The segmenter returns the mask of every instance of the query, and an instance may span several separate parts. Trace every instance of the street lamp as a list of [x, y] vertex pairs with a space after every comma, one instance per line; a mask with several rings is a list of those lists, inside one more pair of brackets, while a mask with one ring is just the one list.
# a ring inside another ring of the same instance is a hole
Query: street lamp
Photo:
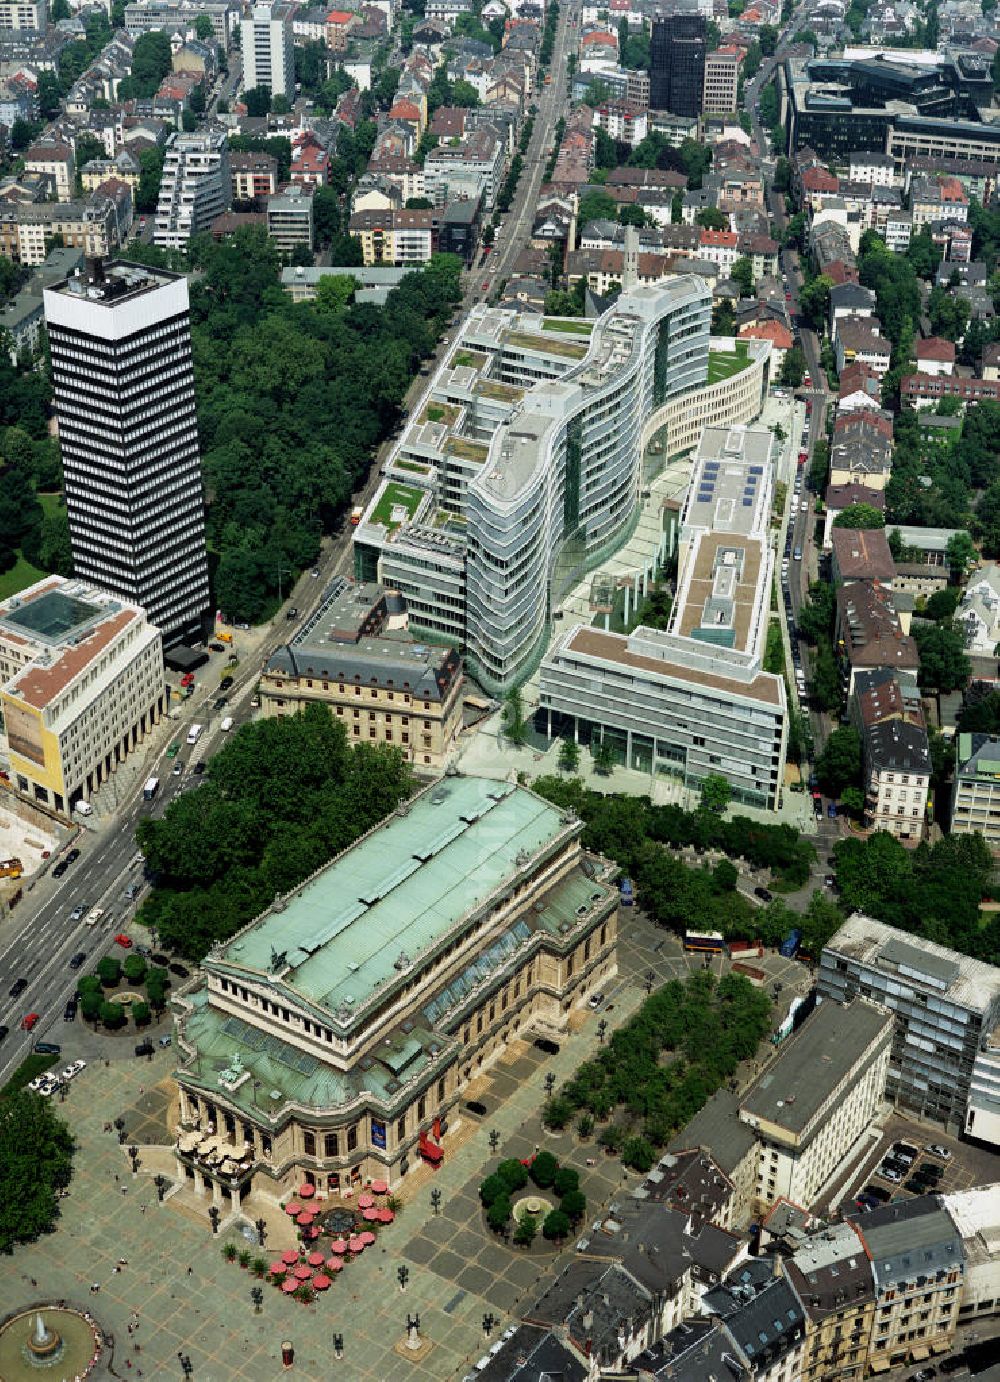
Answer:
[[441, 1199], [441, 1190], [436, 1187], [430, 1191], [430, 1201], [432, 1209], [435, 1215], [438, 1215], [440, 1211]]
[[217, 1206], [213, 1204], [208, 1210], [208, 1214], [212, 1227], [213, 1234], [217, 1234], [221, 1215]]
[[607, 1020], [602, 1018], [598, 1024], [597, 1029], [600, 1044], [603, 1046], [608, 1026]]
[[193, 1373], [193, 1365], [189, 1355], [178, 1352], [177, 1356], [183, 1373], [185, 1377], [190, 1377]]
[[647, 995], [649, 995], [655, 982], [655, 972], [651, 969], [645, 973], [645, 983]]
[[556, 1083], [556, 1075], [551, 1071], [546, 1074], [544, 1081], [545, 1090], [548, 1097], [551, 1097]]
[[492, 1129], [489, 1134], [489, 1141], [492, 1154], [496, 1154], [500, 1143], [501, 1137], [499, 1133], [496, 1129]]
[[491, 1311], [483, 1315], [482, 1325], [485, 1337], [489, 1338], [493, 1329], [498, 1321]]
[[339, 1333], [334, 1333], [333, 1338], [333, 1346], [336, 1359], [343, 1359], [344, 1346], [343, 1335]]
[[254, 1286], [251, 1290], [251, 1299], [256, 1313], [261, 1313], [263, 1297], [263, 1289], [259, 1286]]
[[401, 1292], [405, 1290], [409, 1277], [409, 1270], [405, 1265], [401, 1265], [397, 1270], [397, 1276]]
[[168, 1182], [166, 1177], [159, 1173], [154, 1179], [154, 1184], [156, 1189], [159, 1203], [163, 1201]]
[[257, 1233], [259, 1246], [263, 1247], [267, 1236], [267, 1227], [265, 1218], [261, 1217], [255, 1221], [255, 1226]]

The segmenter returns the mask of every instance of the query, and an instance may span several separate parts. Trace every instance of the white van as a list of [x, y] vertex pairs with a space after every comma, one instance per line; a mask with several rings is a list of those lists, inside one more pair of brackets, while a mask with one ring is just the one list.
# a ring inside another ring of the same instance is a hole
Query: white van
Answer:
[[186, 741], [189, 746], [196, 744], [202, 732], [203, 727], [199, 724], [193, 724], [188, 732]]
[[226, 733], [232, 729], [234, 722], [233, 716], [226, 716], [222, 721], [220, 727], [221, 732]]
[[91, 804], [84, 799], [80, 799], [75, 804], [73, 809], [78, 814], [85, 817], [91, 815], [93, 811]]

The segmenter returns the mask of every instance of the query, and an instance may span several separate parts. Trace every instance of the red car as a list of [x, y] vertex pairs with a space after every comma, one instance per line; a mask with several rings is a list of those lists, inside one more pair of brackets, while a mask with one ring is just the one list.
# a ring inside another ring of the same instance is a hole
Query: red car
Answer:
[[130, 937], [123, 933], [119, 933], [114, 937], [115, 943], [127, 949], [132, 948], [133, 942]]
[[189, 672], [182, 677], [180, 682], [181, 686], [186, 687], [191, 686], [194, 682], [195, 678], [193, 673]]
[[36, 1012], [29, 1012], [22, 1020], [20, 1025], [23, 1030], [31, 1031], [40, 1019], [40, 1015]]

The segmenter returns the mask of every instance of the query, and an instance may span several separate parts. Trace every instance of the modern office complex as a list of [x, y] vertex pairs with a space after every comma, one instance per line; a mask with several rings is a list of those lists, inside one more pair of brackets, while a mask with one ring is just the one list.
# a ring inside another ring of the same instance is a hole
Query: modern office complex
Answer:
[[154, 226], [153, 242], [161, 248], [184, 249], [192, 236], [208, 230], [213, 220], [230, 206], [232, 192], [226, 132], [205, 130], [197, 133], [173, 133], [167, 143]]
[[983, 733], [961, 733], [956, 737], [957, 751], [952, 806], [952, 833], [966, 834], [980, 832], [992, 851], [1000, 850], [1000, 738]]
[[845, 1003], [859, 993], [891, 1009], [896, 1020], [886, 1093], [897, 1105], [957, 1132], [964, 1129], [974, 1064], [983, 1041], [1000, 1023], [1000, 969], [856, 913], [839, 929], [822, 952], [819, 973], [819, 993]]
[[281, 0], [273, 4], [254, 5], [243, 17], [241, 27], [244, 90], [266, 88], [274, 96], [281, 95], [293, 99], [295, 89], [292, 14], [293, 7]]
[[702, 110], [706, 48], [706, 20], [702, 14], [678, 12], [667, 16], [657, 16], [653, 19], [650, 54], [650, 105], [652, 109], [668, 111], [680, 116], [698, 116]]
[[641, 771], [673, 774], [693, 788], [711, 774], [727, 778], [737, 801], [774, 809], [781, 789], [787, 742], [787, 705], [783, 678], [762, 670], [774, 565], [768, 533], [777, 443], [767, 429], [707, 427], [703, 433], [681, 519], [677, 591], [667, 632], [640, 626], [627, 636], [578, 624], [565, 631], [542, 660], [539, 706], [547, 712], [549, 731], [571, 728], [575, 736], [609, 743], [618, 759]]
[[160, 633], [139, 607], [77, 580], [48, 577], [0, 604], [0, 707], [13, 787], [24, 796], [65, 817], [79, 800], [85, 800], [109, 777], [158, 720], [167, 706]]
[[557, 1033], [566, 1027], [571, 1010], [616, 972], [617, 893], [612, 866], [580, 849], [581, 823], [527, 790], [494, 780], [449, 776], [434, 784], [206, 958], [199, 981], [175, 999], [181, 1125], [176, 1148], [179, 1176], [220, 1203], [255, 1191], [277, 1199], [307, 1180], [321, 1197], [372, 1177], [394, 1185], [420, 1162], [441, 1163], [465, 1087], [520, 1036], [535, 1028]]
[[380, 579], [404, 594], [413, 626], [461, 647], [480, 682], [497, 692], [524, 680], [542, 656], [550, 618], [566, 591], [626, 539], [638, 514], [642, 467], [641, 440], [648, 417], [669, 399], [704, 386], [708, 365], [711, 292], [698, 276], [677, 276], [653, 287], [628, 288], [597, 322], [550, 323], [536, 316], [479, 306], [473, 309], [387, 465], [387, 475], [364, 515], [355, 537], [355, 568], [359, 579]]
[[989, 62], [981, 54], [967, 53], [943, 57], [934, 65], [914, 60], [901, 51], [891, 57], [787, 58], [780, 67], [784, 121], [788, 134], [788, 153], [810, 146], [820, 157], [848, 164], [851, 154], [861, 150], [890, 154], [899, 171], [908, 157], [927, 156], [975, 159], [992, 163], [1000, 162], [1000, 125], [980, 117], [980, 110], [990, 108], [991, 86]]
[[43, 292], [75, 574], [140, 605], [162, 634], [165, 646], [201, 636], [210, 607], [187, 288], [185, 277], [124, 262], [106, 265], [90, 260], [87, 271]]
[[239, 20], [240, 7], [236, 0], [133, 0], [125, 6], [124, 20], [126, 32], [134, 37], [150, 31], [163, 31], [169, 33], [182, 32], [193, 26], [198, 16], [205, 15], [212, 21], [213, 30], [212, 39], [228, 52]]

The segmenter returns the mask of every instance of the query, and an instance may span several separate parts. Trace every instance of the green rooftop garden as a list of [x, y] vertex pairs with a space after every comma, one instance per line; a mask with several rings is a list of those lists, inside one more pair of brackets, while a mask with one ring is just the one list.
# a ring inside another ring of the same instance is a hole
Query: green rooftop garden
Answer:
[[746, 368], [750, 363], [748, 349], [745, 343], [738, 342], [734, 351], [720, 351], [710, 350], [708, 365], [707, 384], [713, 384], [730, 377]]
[[407, 459], [397, 458], [393, 463], [393, 468], [402, 470], [429, 477], [432, 472], [432, 468], [427, 464]]
[[593, 323], [588, 321], [562, 318], [543, 318], [543, 326], [546, 331], [559, 331], [567, 333], [590, 336], [593, 328]]
[[454, 365], [480, 370], [486, 365], [487, 357], [482, 353], [463, 349], [457, 353], [454, 359]]
[[453, 436], [449, 438], [445, 445], [445, 452], [476, 463], [481, 464], [488, 458], [488, 446], [482, 442], [466, 438]]
[[412, 520], [425, 491], [419, 488], [407, 486], [394, 481], [388, 481], [381, 493], [372, 515], [372, 521], [377, 524], [381, 524], [391, 529], [398, 527], [400, 520], [393, 517], [393, 511], [398, 507], [405, 509], [407, 518]]
[[573, 360], [581, 360], [585, 357], [588, 347], [580, 343], [569, 341], [554, 340], [542, 334], [511, 332], [505, 338], [505, 344], [514, 347], [562, 357]]
[[523, 398], [524, 390], [519, 387], [492, 380], [483, 380], [478, 385], [476, 391], [479, 395], [506, 402], [515, 402]]
[[450, 426], [458, 420], [459, 410], [455, 405], [437, 402], [429, 402], [425, 407], [419, 419], [420, 423], [439, 423], [443, 422]]

